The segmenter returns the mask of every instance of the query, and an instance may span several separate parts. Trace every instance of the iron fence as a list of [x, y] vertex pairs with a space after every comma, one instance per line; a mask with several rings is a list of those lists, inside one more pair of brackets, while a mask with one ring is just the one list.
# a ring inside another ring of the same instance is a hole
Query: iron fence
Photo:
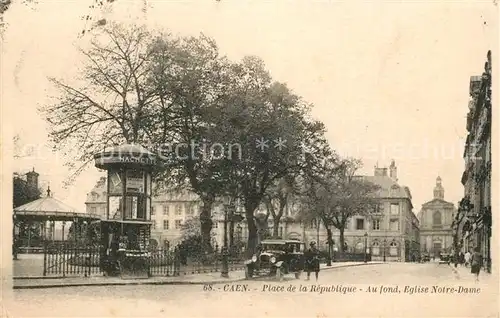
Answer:
[[[85, 245], [81, 243], [73, 242], [45, 242], [43, 249], [43, 276], [52, 276], [63, 277], [103, 275], [100, 258], [101, 252], [99, 245]], [[147, 259], [150, 276], [177, 276], [221, 271], [223, 262], [223, 256], [219, 251], [201, 256], [182, 255], [177, 248], [171, 249], [156, 249], [149, 251], [149, 256]], [[228, 267], [230, 271], [238, 270], [244, 268], [244, 253], [230, 255], [228, 258]]]
[[[219, 252], [210, 253], [202, 255], [182, 255], [179, 250], [174, 248], [175, 249], [158, 249], [151, 252], [149, 260], [150, 268], [150, 274], [153, 276], [176, 276], [203, 273], [217, 272], [221, 271], [223, 262], [223, 255]], [[228, 256], [228, 267], [230, 271], [236, 270], [244, 268], [244, 254], [237, 254]]]
[[334, 260], [336, 262], [356, 262], [371, 261], [372, 255], [368, 253], [367, 254], [363, 253], [337, 253], [339, 254], [335, 255]]
[[85, 277], [101, 273], [99, 265], [99, 246], [92, 245], [86, 246], [72, 242], [44, 243], [43, 272], [43, 276], [52, 276], [52, 275], [65, 277], [68, 276], [85, 276]]

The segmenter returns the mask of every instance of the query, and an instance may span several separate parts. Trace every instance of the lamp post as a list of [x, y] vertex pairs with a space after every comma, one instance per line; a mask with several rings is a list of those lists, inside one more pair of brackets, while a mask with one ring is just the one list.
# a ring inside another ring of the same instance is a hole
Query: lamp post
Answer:
[[369, 233], [365, 232], [364, 237], [365, 241], [364, 239], [365, 245], [365, 249], [364, 262], [367, 263], [367, 240], [368, 234]]
[[333, 239], [331, 238], [332, 236], [332, 232], [330, 228], [328, 228], [327, 231], [327, 235], [328, 239], [327, 243], [328, 249], [328, 255], [327, 266], [332, 266], [332, 246], [334, 243]]
[[224, 243], [222, 249], [222, 262], [221, 277], [225, 278], [229, 278], [229, 276], [228, 271], [229, 273], [228, 264], [228, 231], [227, 227], [228, 223], [228, 216], [229, 204], [228, 199], [224, 204], [224, 234], [223, 232], [224, 238]]
[[238, 223], [236, 228], [237, 234], [237, 245], [238, 243], [237, 250], [238, 254], [241, 253], [241, 249], [242, 235], [242, 228], [240, 224]]

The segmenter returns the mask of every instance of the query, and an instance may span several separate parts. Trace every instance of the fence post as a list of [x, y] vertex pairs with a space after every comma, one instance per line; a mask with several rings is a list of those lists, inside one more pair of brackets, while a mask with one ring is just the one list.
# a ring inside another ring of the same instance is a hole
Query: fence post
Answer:
[[67, 264], [70, 260], [67, 253], [68, 249], [67, 245], [63, 242], [61, 243], [62, 248], [61, 252], [62, 258], [61, 268], [63, 275], [63, 277], [65, 277]]
[[92, 262], [92, 246], [89, 246], [89, 252], [87, 257], [88, 261], [88, 274], [89, 278], [91, 276], [92, 266], [93, 265]]
[[44, 246], [43, 251], [44, 251], [43, 268], [43, 276], [46, 276], [47, 264], [46, 265], [47, 261], [47, 251], [48, 253], [47, 247], [48, 249], [47, 243], [48, 242], [44, 241]]
[[177, 245], [174, 250], [174, 276], [179, 276], [180, 274], [180, 253], [179, 248]]

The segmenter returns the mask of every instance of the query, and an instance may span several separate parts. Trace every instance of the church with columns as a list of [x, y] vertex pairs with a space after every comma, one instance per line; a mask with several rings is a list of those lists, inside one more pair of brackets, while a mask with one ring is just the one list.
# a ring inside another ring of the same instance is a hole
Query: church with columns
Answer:
[[433, 199], [423, 204], [421, 210], [418, 214], [418, 217], [420, 225], [420, 245], [422, 254], [427, 254], [431, 257], [439, 257], [439, 253], [450, 253], [453, 247], [453, 232], [452, 225], [456, 210], [453, 203], [445, 201], [444, 196], [444, 188], [442, 184], [442, 180], [438, 175], [433, 192]]

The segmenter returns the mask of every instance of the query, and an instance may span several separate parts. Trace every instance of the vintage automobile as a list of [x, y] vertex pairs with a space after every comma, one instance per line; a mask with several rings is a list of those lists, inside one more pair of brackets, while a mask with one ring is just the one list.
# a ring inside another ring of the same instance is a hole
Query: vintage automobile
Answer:
[[421, 258], [421, 262], [429, 262], [430, 260], [430, 256], [427, 254], [423, 254]]
[[253, 255], [251, 259], [245, 261], [245, 275], [247, 279], [257, 276], [274, 276], [281, 281], [283, 275], [293, 273], [298, 280], [304, 268], [304, 256], [305, 244], [298, 240], [292, 240], [274, 239], [272, 240], [263, 240], [258, 248], [257, 253]]
[[440, 254], [440, 256], [439, 263], [442, 264], [447, 263], [449, 264], [451, 260], [451, 255], [447, 253], [442, 253], [444, 254]]

